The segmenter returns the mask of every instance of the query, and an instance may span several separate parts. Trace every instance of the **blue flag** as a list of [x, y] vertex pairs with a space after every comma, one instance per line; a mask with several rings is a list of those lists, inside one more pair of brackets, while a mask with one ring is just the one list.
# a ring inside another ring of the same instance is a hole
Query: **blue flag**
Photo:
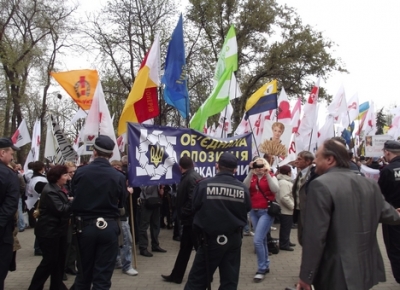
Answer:
[[354, 125], [355, 127], [354, 120], [348, 127], [348, 128], [343, 130], [342, 133], [341, 138], [342, 136], [345, 140], [348, 146], [352, 145], [351, 144], [351, 140], [352, 134], [354, 130]]
[[183, 118], [187, 118], [189, 111], [189, 100], [187, 86], [187, 79], [186, 64], [183, 34], [183, 24], [182, 13], [174, 31], [170, 42], [168, 48], [165, 65], [165, 72], [161, 82], [165, 84], [164, 93], [164, 98], [166, 103], [176, 108]]

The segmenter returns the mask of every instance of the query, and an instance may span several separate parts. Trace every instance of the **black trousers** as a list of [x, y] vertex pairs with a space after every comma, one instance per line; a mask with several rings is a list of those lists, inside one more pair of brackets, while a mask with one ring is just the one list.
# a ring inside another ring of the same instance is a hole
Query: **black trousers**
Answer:
[[76, 270], [76, 266], [77, 252], [75, 241], [77, 240], [73, 239], [72, 238], [73, 227], [72, 223], [71, 223], [68, 228], [67, 248], [67, 252], [65, 266], [65, 270], [69, 269], [74, 270]]
[[180, 249], [177, 256], [174, 267], [170, 275], [173, 281], [177, 282], [181, 282], [184, 276], [187, 266], [188, 262], [190, 258], [193, 247], [197, 250], [198, 246], [197, 239], [192, 229], [192, 225], [183, 225], [182, 229], [182, 233], [180, 243]]
[[98, 229], [95, 224], [92, 224], [84, 227], [82, 233], [77, 236], [78, 246], [78, 250], [80, 255], [81, 261], [78, 271], [73, 289], [78, 290], [88, 290], [93, 289], [100, 290], [108, 290], [111, 286], [111, 280], [118, 252], [118, 243], [119, 227], [117, 221], [107, 221], [108, 225], [105, 229]]
[[33, 276], [28, 290], [42, 290], [44, 285], [50, 275], [50, 290], [54, 290], [67, 289], [62, 280], [64, 271], [64, 267], [66, 255], [67, 247], [67, 236], [61, 236], [53, 238], [37, 237], [38, 241], [42, 245], [41, 249], [43, 254], [42, 259]]
[[280, 224], [279, 239], [279, 243], [280, 247], [286, 248], [290, 246], [290, 234], [293, 221], [293, 217], [292, 215], [288, 215], [280, 214]]
[[[204, 290], [207, 286], [207, 281], [210, 281], [217, 267], [219, 268], [220, 280], [220, 285], [219, 289], [230, 290], [236, 290], [238, 285], [241, 256], [242, 232], [238, 232], [227, 236], [228, 240], [224, 246], [217, 243], [217, 237], [208, 238], [208, 249], [205, 249], [204, 245], [199, 246], [191, 269], [189, 275], [188, 280], [185, 286], [184, 290]], [[206, 266], [205, 251], [208, 251], [208, 260], [209, 276], [207, 280], [207, 271]]]
[[392, 225], [382, 224], [383, 236], [386, 248], [387, 254], [391, 264], [392, 270], [393, 275], [397, 283], [400, 283], [400, 225]]
[[8, 273], [13, 254], [13, 244], [11, 243], [4, 243], [1, 239], [0, 246], [0, 290], [4, 290], [4, 281]]

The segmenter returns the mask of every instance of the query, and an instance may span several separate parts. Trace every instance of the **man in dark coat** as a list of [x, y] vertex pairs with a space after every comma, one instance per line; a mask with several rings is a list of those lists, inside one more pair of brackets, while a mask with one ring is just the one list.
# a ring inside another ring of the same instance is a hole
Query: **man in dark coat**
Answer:
[[385, 280], [384, 264], [377, 241], [376, 232], [379, 223], [400, 224], [400, 215], [392, 206], [385, 201], [376, 182], [357, 174], [353, 174], [349, 167], [347, 150], [341, 143], [335, 140], [326, 140], [318, 150], [315, 160], [317, 177], [308, 185], [302, 243], [303, 248], [300, 273], [300, 279], [296, 289], [310, 290], [313, 283], [315, 290], [335, 290], [339, 289], [358, 290], [366, 290]]
[[177, 191], [177, 196], [176, 205], [178, 212], [178, 218], [180, 218], [182, 226], [182, 233], [180, 241], [180, 248], [173, 270], [169, 276], [161, 275], [165, 281], [172, 282], [179, 284], [182, 282], [193, 247], [197, 248], [197, 246], [192, 227], [193, 219], [192, 204], [193, 194], [193, 190], [198, 181], [202, 180], [202, 176], [195, 171], [193, 162], [191, 158], [187, 156], [183, 156], [179, 161], [179, 164], [182, 175]]
[[13, 237], [14, 223], [14, 217], [18, 209], [19, 193], [19, 182], [17, 174], [7, 165], [12, 161], [14, 150], [19, 150], [19, 148], [13, 145], [11, 139], [7, 138], [0, 138], [0, 290], [4, 290], [4, 281], [8, 273], [13, 254], [13, 245], [14, 241]]

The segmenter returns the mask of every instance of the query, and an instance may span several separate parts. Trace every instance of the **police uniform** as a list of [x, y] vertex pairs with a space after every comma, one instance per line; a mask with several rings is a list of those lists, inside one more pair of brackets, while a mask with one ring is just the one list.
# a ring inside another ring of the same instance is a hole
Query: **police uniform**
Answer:
[[[242, 239], [242, 228], [247, 224], [247, 213], [251, 208], [251, 204], [248, 190], [243, 183], [235, 179], [233, 171], [237, 166], [237, 158], [230, 153], [225, 152], [220, 157], [218, 164], [219, 169], [216, 176], [199, 182], [194, 191], [193, 202], [192, 208], [195, 213], [193, 223], [195, 230], [201, 232], [202, 238], [201, 244], [196, 254], [187, 282], [184, 289], [188, 290], [199, 289], [206, 289], [207, 285], [207, 281], [210, 281], [217, 267], [219, 267], [220, 275], [220, 289], [237, 289], [239, 275], [241, 251]], [[225, 171], [223, 167], [233, 170], [231, 171]]]
[[[0, 161], [0, 290], [4, 290], [4, 281], [8, 273], [13, 254], [13, 245], [14, 241], [13, 237], [14, 223], [14, 217], [18, 208], [19, 194], [19, 181], [16, 173], [10, 168], [4, 162]], [[12, 142], [9, 138], [0, 138], [0, 150], [6, 148], [10, 147], [14, 150], [19, 150], [19, 148], [14, 146]]]
[[[125, 177], [114, 169], [110, 164], [108, 158], [98, 157], [88, 165], [78, 168], [73, 178], [71, 187], [74, 195], [74, 200], [72, 204], [72, 210], [75, 217], [75, 221], [77, 229], [77, 239], [80, 257], [80, 264], [78, 261], [78, 274], [75, 280], [74, 289], [80, 290], [81, 289], [90, 290], [93, 283], [93, 289], [110, 289], [112, 276], [118, 251], [118, 236], [120, 232], [118, 224], [118, 218], [123, 207], [128, 193], [126, 187]], [[115, 144], [108, 136], [100, 135], [95, 139], [94, 150], [99, 154], [103, 153], [112, 154]]]
[[[388, 162], [390, 163], [381, 170], [378, 183], [386, 201], [391, 204], [395, 208], [400, 208], [400, 156], [397, 156]], [[391, 263], [392, 270], [394, 277], [399, 284], [400, 282], [400, 225], [392, 225], [382, 224], [383, 236], [388, 256]], [[386, 141], [384, 145], [384, 150], [400, 152], [400, 142], [394, 141]]]

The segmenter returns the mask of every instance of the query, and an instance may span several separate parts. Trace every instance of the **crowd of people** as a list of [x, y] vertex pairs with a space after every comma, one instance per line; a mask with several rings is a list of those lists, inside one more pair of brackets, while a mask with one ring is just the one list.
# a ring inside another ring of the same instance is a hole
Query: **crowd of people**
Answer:
[[[127, 181], [127, 155], [120, 161], [110, 161], [115, 144], [108, 136], [100, 135], [95, 139], [92, 162], [79, 168], [71, 161], [62, 165], [48, 166], [40, 161], [29, 163], [27, 172], [22, 172], [21, 166], [13, 162], [13, 154], [17, 149], [8, 137], [0, 139], [0, 290], [4, 289], [4, 282], [8, 271], [16, 270], [16, 252], [19, 248], [17, 234], [29, 226], [34, 228], [35, 238], [33, 253], [42, 258], [31, 280], [29, 290], [41, 289], [50, 277], [50, 290], [68, 289], [63, 281], [69, 278], [66, 274], [76, 276], [72, 289], [110, 289], [113, 272], [117, 269], [130, 276], [139, 275], [132, 263], [132, 237], [138, 245], [140, 255], [151, 258], [154, 252], [165, 253], [158, 239], [161, 227], [173, 229], [173, 239], [180, 243], [178, 255], [170, 273], [160, 275], [165, 282], [182, 283], [192, 251], [195, 255], [184, 289], [208, 289], [218, 267], [220, 276], [220, 289], [238, 289], [242, 236], [252, 232], [255, 256], [255, 283], [262, 282], [273, 267], [269, 257], [273, 251], [269, 246], [271, 240], [278, 241], [278, 250], [292, 251], [296, 244], [290, 238], [292, 228], [297, 228], [298, 242], [302, 248], [301, 267], [297, 289], [343, 289], [368, 289], [385, 280], [384, 268], [376, 237], [377, 225], [382, 222], [383, 237], [395, 280], [400, 283], [400, 142], [386, 141], [379, 167], [380, 173], [379, 182], [364, 177], [359, 165], [366, 160], [355, 159], [342, 138], [335, 137], [324, 142], [315, 155], [308, 151], [299, 152], [293, 163], [272, 169], [273, 156], [266, 154], [262, 157], [255, 157], [249, 164], [249, 173], [242, 183], [235, 176], [238, 160], [233, 154], [226, 152], [221, 154], [216, 164], [216, 175], [211, 178], [204, 178], [196, 172], [193, 159], [183, 155], [178, 161], [182, 180], [176, 185], [152, 185], [135, 188], [130, 187]], [[279, 240], [271, 237], [274, 222], [279, 224]]]

